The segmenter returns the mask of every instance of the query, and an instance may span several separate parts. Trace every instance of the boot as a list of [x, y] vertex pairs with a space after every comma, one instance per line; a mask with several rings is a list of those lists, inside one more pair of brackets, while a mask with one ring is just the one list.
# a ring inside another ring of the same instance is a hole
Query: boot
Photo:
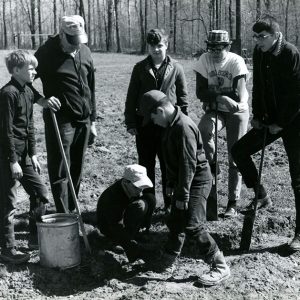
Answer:
[[213, 256], [210, 260], [211, 267], [209, 272], [208, 272], [204, 274], [198, 279], [198, 283], [199, 283], [205, 286], [212, 286], [218, 284], [224, 280], [230, 277], [230, 270], [228, 266], [225, 261], [223, 254], [219, 249]]

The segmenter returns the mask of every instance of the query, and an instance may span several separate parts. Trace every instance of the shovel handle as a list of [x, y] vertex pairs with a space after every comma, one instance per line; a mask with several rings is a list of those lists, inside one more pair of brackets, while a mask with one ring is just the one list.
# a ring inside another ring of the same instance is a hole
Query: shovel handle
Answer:
[[91, 249], [88, 241], [85, 229], [81, 215], [80, 209], [79, 207], [77, 198], [74, 187], [69, 168], [67, 160], [63, 146], [56, 117], [55, 113], [50, 109], [51, 116], [53, 121], [55, 131], [59, 146], [62, 157], [68, 180], [69, 185], [74, 203], [78, 216], [80, 226], [84, 241], [86, 249], [88, 253], [91, 253]]

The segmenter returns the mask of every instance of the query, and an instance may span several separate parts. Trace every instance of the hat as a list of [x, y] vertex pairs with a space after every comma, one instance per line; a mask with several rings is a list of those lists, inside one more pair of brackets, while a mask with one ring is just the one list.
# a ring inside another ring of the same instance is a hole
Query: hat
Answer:
[[213, 30], [209, 32], [208, 37], [209, 38], [205, 41], [207, 44], [214, 45], [228, 45], [232, 43], [233, 42], [229, 40], [229, 35], [227, 31], [223, 30]]
[[81, 16], [77, 15], [72, 15], [70, 16], [63, 16], [61, 20], [61, 29], [66, 35], [66, 37], [69, 43], [73, 45], [77, 45], [83, 43], [87, 43], [88, 39], [87, 35], [84, 28], [84, 20]]
[[125, 168], [123, 178], [129, 180], [132, 184], [138, 188], [149, 188], [153, 187], [153, 185], [147, 174], [146, 168], [140, 165], [136, 164], [131, 164], [133, 165], [127, 165]]
[[158, 90], [152, 90], [150, 91], [145, 93], [141, 98], [139, 110], [141, 114], [144, 118], [143, 122], [143, 126], [147, 124], [150, 120], [151, 113], [162, 103], [167, 99], [167, 96], [162, 92]]

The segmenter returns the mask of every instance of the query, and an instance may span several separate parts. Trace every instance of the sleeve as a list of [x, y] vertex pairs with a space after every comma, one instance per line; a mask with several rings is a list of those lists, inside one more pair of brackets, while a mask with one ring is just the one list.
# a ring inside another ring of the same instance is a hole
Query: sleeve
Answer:
[[95, 68], [93, 62], [93, 61], [91, 58], [90, 69], [88, 75], [88, 84], [90, 89], [91, 95], [91, 120], [93, 123], [96, 119], [96, 107], [95, 90]]
[[180, 107], [182, 112], [187, 115], [188, 113], [187, 109], [188, 110], [187, 91], [187, 85], [185, 76], [183, 68], [180, 64], [177, 64], [178, 68], [178, 75], [175, 82], [176, 90], [177, 105]]
[[36, 154], [36, 144], [34, 126], [33, 109], [33, 105], [32, 107], [29, 119], [28, 130], [28, 153], [29, 157], [31, 157]]
[[197, 144], [194, 131], [190, 126], [185, 126], [180, 130], [182, 130], [180, 138], [178, 138], [177, 146], [178, 160], [178, 168], [179, 172], [178, 177], [178, 182], [174, 192], [175, 192], [175, 199], [178, 201], [189, 202], [191, 184], [196, 170], [197, 160]]
[[13, 129], [13, 123], [15, 111], [15, 97], [13, 94], [9, 93], [2, 92], [1, 96], [1, 100], [3, 109], [3, 121], [2, 119], [3, 129], [4, 138], [7, 142], [3, 144], [8, 146], [7, 147], [9, 157], [9, 161], [13, 163], [17, 161], [18, 159], [15, 148]]
[[127, 94], [125, 105], [125, 110], [124, 114], [125, 118], [125, 122], [127, 129], [136, 128], [136, 113], [138, 102], [139, 92], [140, 86], [139, 73], [139, 69], [138, 65], [135, 65], [133, 69], [128, 89]]

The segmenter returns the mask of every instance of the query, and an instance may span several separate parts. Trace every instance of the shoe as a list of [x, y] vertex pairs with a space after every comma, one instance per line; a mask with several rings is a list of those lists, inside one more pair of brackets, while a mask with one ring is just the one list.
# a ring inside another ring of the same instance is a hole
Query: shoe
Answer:
[[211, 286], [216, 285], [229, 278], [230, 276], [230, 270], [227, 264], [226, 265], [225, 259], [222, 252], [218, 250], [213, 256], [211, 260], [210, 261], [211, 267], [209, 272], [205, 273], [198, 279], [197, 284], [200, 284], [206, 286]]
[[11, 263], [18, 264], [27, 262], [30, 258], [30, 255], [17, 250], [14, 248], [3, 248], [1, 252], [0, 257], [3, 261]]
[[293, 251], [299, 251], [300, 249], [300, 233], [299, 233], [295, 234], [295, 235], [292, 241], [289, 245], [289, 248]]
[[39, 250], [39, 247], [38, 238], [37, 234], [31, 234], [29, 235], [28, 244], [28, 248], [31, 250]]
[[[268, 208], [272, 206], [272, 202], [270, 197], [267, 195], [266, 197], [258, 199], [257, 202], [257, 209], [261, 209], [264, 208], [264, 209]], [[254, 203], [255, 199], [253, 199], [241, 212], [242, 214], [246, 214], [251, 212], [254, 211]]]
[[238, 214], [236, 209], [233, 207], [228, 207], [225, 212], [224, 214], [224, 218], [230, 218], [237, 217]]

